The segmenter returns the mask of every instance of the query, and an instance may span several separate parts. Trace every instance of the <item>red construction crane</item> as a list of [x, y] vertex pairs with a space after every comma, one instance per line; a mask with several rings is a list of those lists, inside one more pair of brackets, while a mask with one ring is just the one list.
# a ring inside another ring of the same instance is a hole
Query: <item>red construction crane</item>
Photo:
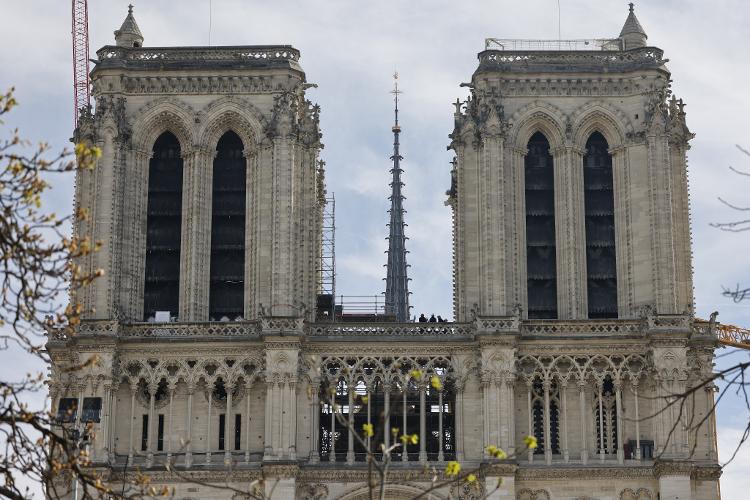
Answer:
[[79, 115], [81, 108], [87, 108], [90, 104], [89, 56], [88, 13], [87, 0], [72, 0], [72, 34], [73, 56], [74, 98], [74, 126], [78, 126]]

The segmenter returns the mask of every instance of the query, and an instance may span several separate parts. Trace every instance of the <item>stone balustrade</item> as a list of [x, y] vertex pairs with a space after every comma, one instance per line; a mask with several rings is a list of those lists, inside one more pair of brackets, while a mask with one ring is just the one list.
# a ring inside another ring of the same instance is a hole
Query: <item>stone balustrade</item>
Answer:
[[637, 69], [658, 69], [666, 63], [661, 49], [649, 47], [624, 51], [582, 51], [578, 50], [564, 51], [540, 50], [486, 50], [478, 54], [479, 64], [478, 71], [511, 71], [515, 72], [542, 71], [560, 72], [583, 71], [601, 73], [611, 71], [621, 71]]
[[289, 66], [298, 67], [300, 52], [288, 44], [278, 46], [230, 46], [208, 47], [130, 47], [106, 46], [97, 51], [98, 60], [96, 68], [136, 68], [140, 69], [151, 68], [174, 69], [200, 67], [201, 64], [210, 64], [213, 69], [219, 66], [246, 68], [250, 67]]

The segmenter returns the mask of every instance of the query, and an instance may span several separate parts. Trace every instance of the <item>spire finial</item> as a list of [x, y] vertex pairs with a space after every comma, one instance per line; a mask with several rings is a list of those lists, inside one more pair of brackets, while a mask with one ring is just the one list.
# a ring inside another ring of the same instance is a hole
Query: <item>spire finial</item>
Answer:
[[134, 8], [133, 4], [129, 4], [128, 7], [128, 14], [133, 14], [133, 6]]
[[398, 96], [403, 92], [398, 89], [398, 80], [399, 76], [396, 70], [393, 75], [394, 83], [394, 89], [390, 92], [394, 94], [395, 114], [395, 123], [394, 127], [398, 127]]
[[631, 2], [629, 4], [629, 12], [632, 13], [634, 12], [634, 4], [635, 3]]

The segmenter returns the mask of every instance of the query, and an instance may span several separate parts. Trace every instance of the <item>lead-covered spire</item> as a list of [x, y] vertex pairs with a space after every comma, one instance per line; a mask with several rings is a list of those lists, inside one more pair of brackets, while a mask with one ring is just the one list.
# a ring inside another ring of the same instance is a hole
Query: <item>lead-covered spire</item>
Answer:
[[389, 240], [385, 300], [385, 314], [396, 316], [396, 320], [402, 322], [408, 321], [410, 316], [408, 283], [409, 279], [407, 275], [408, 266], [406, 257], [407, 251], [405, 245], [406, 240], [403, 203], [404, 197], [402, 193], [403, 184], [401, 180], [401, 175], [403, 171], [400, 166], [400, 162], [403, 158], [399, 151], [399, 137], [401, 129], [398, 123], [398, 97], [401, 92], [398, 88], [398, 73], [394, 73], [394, 100], [395, 108], [394, 112], [395, 118], [392, 130], [394, 135], [393, 154], [391, 158], [393, 165], [391, 171], [392, 177], [390, 202], [391, 200], [388, 242]]

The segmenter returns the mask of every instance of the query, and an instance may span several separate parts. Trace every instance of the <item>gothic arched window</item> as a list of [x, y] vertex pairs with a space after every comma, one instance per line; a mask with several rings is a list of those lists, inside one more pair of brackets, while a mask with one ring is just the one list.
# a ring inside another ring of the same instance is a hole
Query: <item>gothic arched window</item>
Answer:
[[608, 151], [608, 142], [599, 132], [595, 132], [589, 138], [586, 144], [586, 153], [583, 160], [587, 272], [588, 318], [614, 318], [618, 317], [617, 300], [616, 252], [615, 245], [614, 209], [612, 159]]
[[155, 142], [149, 166], [146, 249], [144, 296], [144, 319], [154, 318], [157, 311], [168, 311], [171, 317], [178, 315], [179, 299], [181, 231], [183, 165], [179, 140], [170, 132], [164, 132]]
[[210, 279], [209, 317], [214, 320], [225, 318], [233, 320], [244, 315], [245, 216], [246, 196], [246, 161], [243, 154], [243, 143], [236, 133], [228, 131], [219, 139], [217, 146], [217, 152], [213, 165], [213, 180]]
[[560, 454], [560, 439], [559, 426], [560, 422], [559, 407], [560, 394], [558, 385], [556, 381], [550, 382], [549, 389], [549, 436], [546, 435], [545, 408], [545, 393], [544, 384], [541, 379], [537, 378], [532, 385], [532, 424], [534, 436], [537, 438], [538, 447], [534, 450], [534, 454], [544, 454], [546, 449], [546, 443], [549, 439], [550, 450], [552, 454]]
[[543, 134], [537, 132], [529, 139], [528, 152], [525, 158], [526, 245], [527, 253], [527, 271], [528, 317], [532, 319], [557, 319], [556, 247], [555, 236], [554, 181], [553, 160], [549, 150], [549, 142]]
[[596, 433], [595, 438], [598, 453], [604, 455], [616, 453], [619, 446], [617, 439], [617, 429], [618, 427], [615, 388], [612, 378], [608, 375], [603, 381], [598, 393], [594, 399], [594, 407], [595, 429]]

